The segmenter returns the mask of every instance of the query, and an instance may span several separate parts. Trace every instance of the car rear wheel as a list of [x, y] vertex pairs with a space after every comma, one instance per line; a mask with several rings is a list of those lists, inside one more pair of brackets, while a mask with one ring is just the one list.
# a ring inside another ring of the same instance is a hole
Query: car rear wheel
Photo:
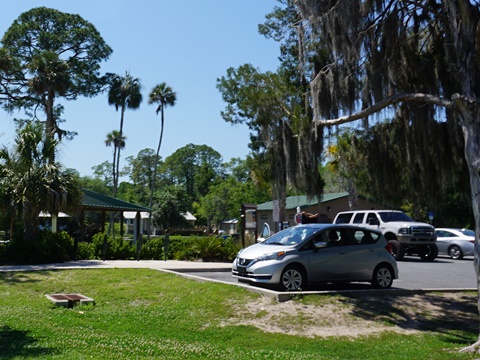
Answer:
[[306, 275], [303, 269], [297, 266], [289, 266], [283, 270], [280, 280], [280, 284], [279, 285], [281, 290], [286, 291], [297, 291], [303, 288], [306, 281]]
[[459, 246], [455, 245], [451, 245], [453, 246], [449, 247], [448, 252], [449, 255], [452, 259], [459, 260], [463, 258], [463, 253]]
[[389, 288], [393, 285], [394, 275], [393, 271], [390, 266], [389, 266], [385, 264], [381, 264], [377, 266], [377, 267], [374, 271], [372, 278], [372, 285], [374, 288], [385, 289]]

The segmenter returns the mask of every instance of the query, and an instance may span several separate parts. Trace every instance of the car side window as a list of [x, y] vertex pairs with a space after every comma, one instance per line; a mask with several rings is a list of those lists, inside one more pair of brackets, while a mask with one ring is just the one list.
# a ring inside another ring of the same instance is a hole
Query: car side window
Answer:
[[329, 247], [336, 246], [340, 246], [341, 244], [341, 233], [339, 230], [331, 229], [324, 232], [322, 233], [324, 237], [325, 241]]
[[360, 242], [362, 244], [372, 244], [376, 243], [379, 237], [380, 237], [379, 234], [368, 231], [362, 231], [362, 236]]
[[381, 237], [377, 233], [366, 230], [353, 230], [349, 229], [341, 232], [342, 242], [342, 246], [349, 245], [353, 245], [372, 244], [376, 243], [379, 237]]
[[354, 224], [362, 224], [363, 222], [363, 218], [364, 220], [365, 213], [357, 213], [354, 218], [353, 221]]
[[358, 241], [356, 239], [355, 235], [356, 231], [354, 230], [348, 229], [343, 229], [341, 232], [342, 245], [345, 246], [354, 245], [358, 244]]
[[338, 214], [338, 215], [335, 221], [336, 224], [348, 224], [353, 215], [352, 213], [345, 213], [341, 214]]
[[444, 230], [437, 230], [436, 233], [437, 237], [445, 238], [446, 237], [454, 237], [457, 235], [454, 235], [454, 234]]
[[318, 242], [326, 242], [325, 232], [321, 232], [323, 233], [318, 234], [304, 244], [299, 250], [300, 251], [314, 250], [315, 248], [314, 244]]
[[374, 213], [368, 213], [366, 221], [367, 224], [378, 224], [379, 222], [377, 215]]
[[436, 233], [437, 237], [445, 237], [447, 236], [445, 232], [446, 231], [441, 230], [437, 230]]

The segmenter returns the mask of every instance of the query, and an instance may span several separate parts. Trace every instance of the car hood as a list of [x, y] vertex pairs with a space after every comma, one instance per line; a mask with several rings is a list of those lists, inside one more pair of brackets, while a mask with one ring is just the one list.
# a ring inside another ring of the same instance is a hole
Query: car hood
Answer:
[[397, 222], [393, 221], [391, 222], [386, 222], [382, 224], [386, 225], [391, 224], [396, 224], [402, 227], [425, 227], [433, 229], [435, 228], [431, 225], [426, 223], [410, 221], [399, 221]]
[[290, 251], [295, 249], [295, 246], [270, 245], [262, 243], [258, 243], [250, 246], [244, 249], [239, 255], [239, 257], [247, 259], [254, 259], [265, 254], [274, 252], [283, 251]]

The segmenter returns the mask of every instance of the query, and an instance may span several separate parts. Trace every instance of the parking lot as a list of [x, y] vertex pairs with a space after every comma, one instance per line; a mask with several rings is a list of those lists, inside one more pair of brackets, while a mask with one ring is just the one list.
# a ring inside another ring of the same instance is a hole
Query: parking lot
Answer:
[[[477, 283], [475, 271], [473, 265], [473, 257], [468, 257], [461, 260], [453, 260], [447, 257], [440, 256], [434, 262], [426, 262], [422, 261], [417, 257], [407, 257], [403, 260], [398, 262], [399, 274], [399, 279], [394, 281], [392, 288], [397, 289], [422, 290], [453, 289], [477, 289]], [[203, 278], [231, 283], [238, 283], [238, 280], [232, 277], [230, 271], [188, 271], [183, 273]], [[323, 290], [366, 289], [370, 288], [370, 284], [366, 283], [365, 284], [355, 283], [356, 284], [328, 285], [316, 286], [308, 290]]]

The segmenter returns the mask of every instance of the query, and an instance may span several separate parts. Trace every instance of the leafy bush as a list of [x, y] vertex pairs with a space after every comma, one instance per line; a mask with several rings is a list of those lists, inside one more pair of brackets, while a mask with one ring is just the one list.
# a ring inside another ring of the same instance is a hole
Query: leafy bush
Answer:
[[1, 243], [0, 246], [0, 264], [5, 264], [7, 261], [7, 244]]
[[84, 241], [80, 241], [77, 245], [76, 254], [75, 258], [79, 260], [81, 259], [84, 260], [94, 259], [95, 258], [94, 253], [95, 255], [95, 244]]
[[192, 249], [192, 245], [194, 237], [190, 236], [180, 236], [170, 236], [170, 240], [168, 256], [169, 259], [182, 260], [196, 260], [195, 254]]
[[[40, 232], [39, 240], [32, 243], [24, 243], [21, 236], [15, 237], [9, 244], [0, 244], [0, 264], [14, 263], [23, 264], [62, 262], [77, 259], [103, 259], [104, 253], [104, 239], [107, 238], [107, 246], [105, 259], [112, 260], [125, 260], [137, 258], [137, 248], [132, 241], [118, 237], [112, 238], [103, 233], [97, 233], [92, 238], [92, 242], [78, 241], [76, 252], [74, 257], [74, 240], [68, 233], [64, 232], [53, 233], [47, 230]], [[170, 236], [168, 259], [187, 261], [201, 260], [206, 261], [224, 261], [228, 262], [234, 259], [240, 248], [232, 238], [224, 239], [220, 237], [208, 236], [176, 236]], [[144, 239], [140, 259], [145, 260], [164, 260], [164, 236], [154, 237], [148, 240]]]
[[54, 233], [48, 230], [40, 231], [40, 246], [39, 246], [42, 259], [41, 263], [42, 262], [48, 263], [51, 262], [63, 262], [68, 260], [73, 259], [74, 241], [72, 237], [68, 233], [63, 231]]
[[241, 248], [241, 246], [237, 244], [234, 238], [230, 237], [230, 238], [225, 239], [222, 244], [222, 257], [224, 261], [226, 261], [230, 262], [234, 260]]
[[235, 244], [232, 238], [223, 239], [223, 238], [211, 236], [192, 236], [190, 237], [172, 237], [170, 248], [171, 249], [170, 254], [173, 254], [173, 258], [177, 260], [192, 260], [213, 261], [224, 261], [228, 262], [233, 260], [241, 247]]
[[96, 233], [92, 238], [93, 249], [93, 253], [95, 258], [104, 258], [104, 239], [107, 238], [107, 246], [105, 255], [105, 259], [111, 260], [130, 259], [136, 259], [136, 247], [132, 245], [132, 242], [124, 239], [120, 237], [110, 238], [107, 234], [103, 233]]
[[61, 232], [53, 233], [47, 229], [40, 232], [38, 241], [29, 242], [25, 242], [22, 236], [14, 236], [9, 243], [5, 245], [1, 251], [0, 260], [3, 263], [18, 263], [33, 264], [59, 262], [67, 261], [73, 258], [73, 246], [74, 242], [72, 237], [66, 232]]
[[146, 260], [155, 260], [162, 259], [163, 257], [164, 250], [163, 249], [163, 238], [155, 237], [151, 238], [147, 241], [143, 240], [143, 244], [140, 256], [141, 259]]
[[222, 239], [215, 237], [209, 236], [207, 237], [197, 238], [193, 245], [194, 251], [198, 258], [200, 258], [204, 261], [211, 261], [217, 259], [221, 259], [223, 254], [222, 253]]

